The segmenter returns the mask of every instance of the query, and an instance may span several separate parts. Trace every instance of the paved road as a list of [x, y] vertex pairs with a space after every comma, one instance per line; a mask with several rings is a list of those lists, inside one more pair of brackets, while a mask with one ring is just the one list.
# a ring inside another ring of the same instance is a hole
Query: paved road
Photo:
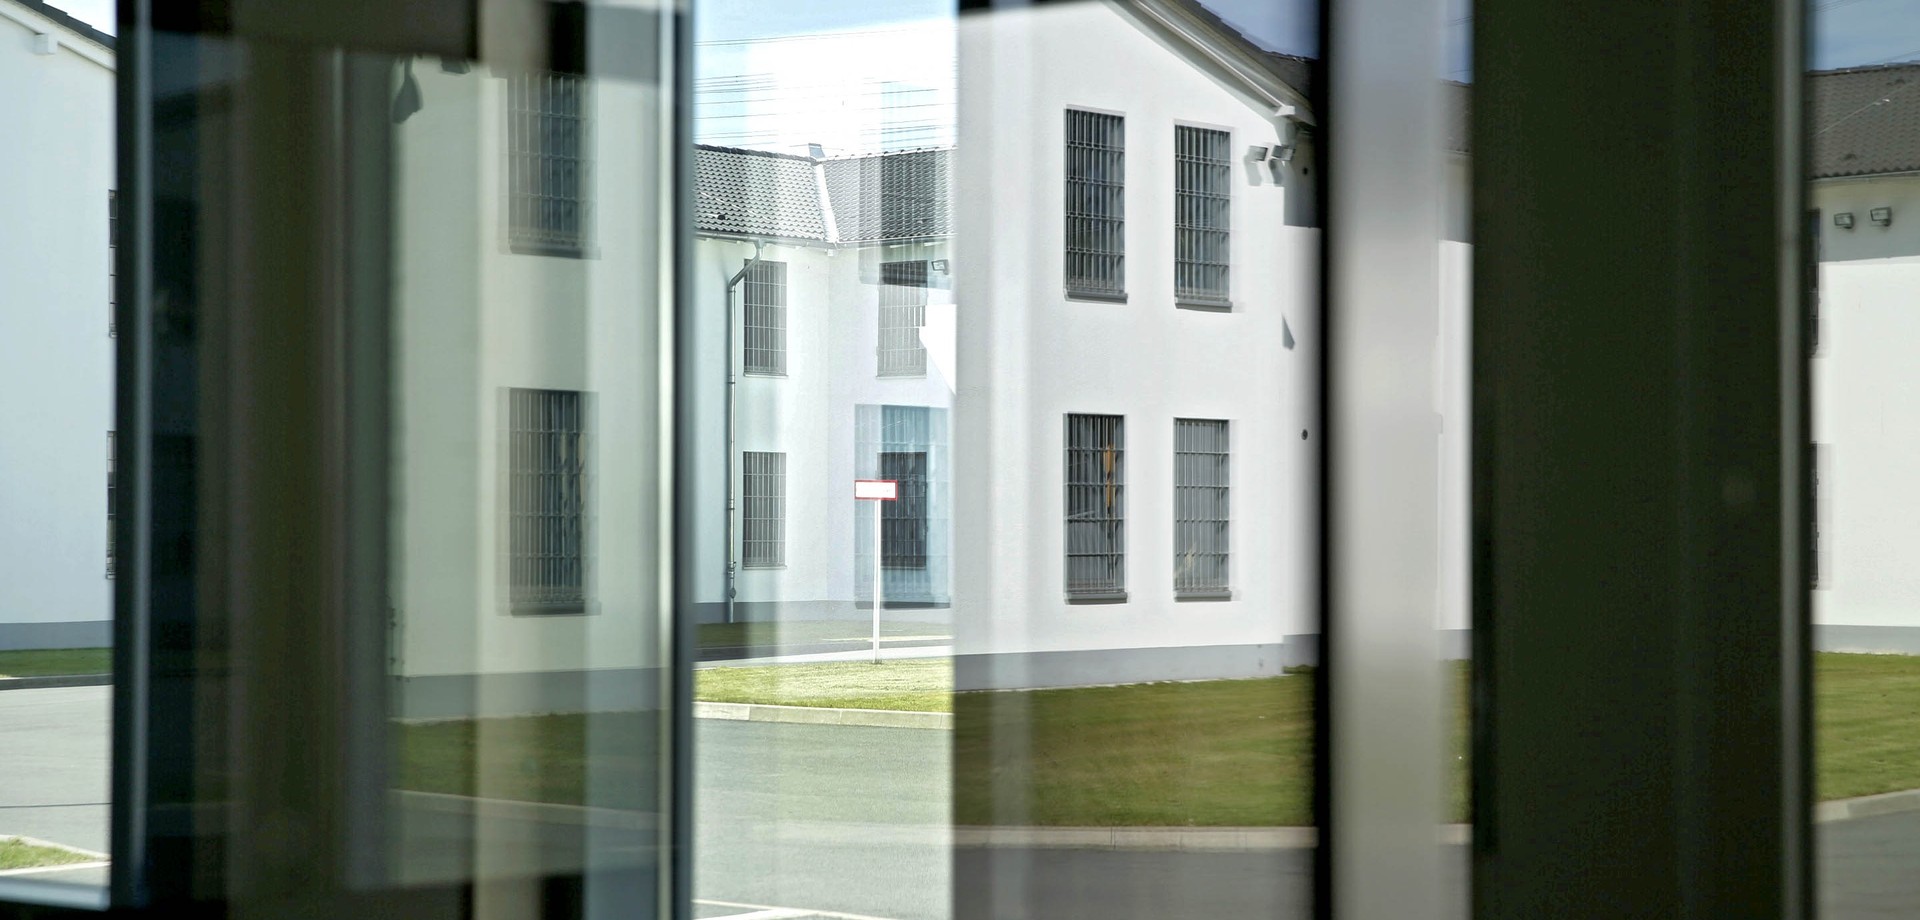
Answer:
[[[1306, 917], [1311, 868], [1307, 852], [1215, 853], [951, 848], [948, 830], [950, 732], [698, 720], [696, 899], [733, 904], [776, 905], [904, 920], [1020, 918]], [[23, 834], [95, 850], [107, 849], [108, 688], [0, 690], [0, 834]], [[397, 812], [409, 877], [459, 877], [479, 863], [578, 865], [587, 850], [601, 855], [595, 862], [645, 863], [651, 837], [644, 828], [588, 828], [506, 816], [479, 823], [440, 808], [405, 808]], [[1920, 812], [1821, 825], [1818, 843], [1822, 920], [1880, 920], [1920, 916]], [[1455, 847], [1448, 857], [1452, 892], [1435, 913], [1438, 920], [1465, 916], [1465, 852]], [[37, 876], [99, 884], [98, 870]], [[699, 915], [714, 917], [751, 911], [705, 903]]]

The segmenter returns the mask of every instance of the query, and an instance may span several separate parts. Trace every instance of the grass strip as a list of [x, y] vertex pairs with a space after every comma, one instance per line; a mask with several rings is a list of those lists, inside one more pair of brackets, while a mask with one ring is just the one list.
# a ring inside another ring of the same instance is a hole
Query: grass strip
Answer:
[[36, 845], [13, 837], [0, 837], [0, 871], [70, 864], [97, 861], [96, 857], [61, 848]]
[[22, 650], [0, 651], [0, 677], [28, 677], [105, 674], [111, 672], [111, 648], [79, 648], [74, 649]]

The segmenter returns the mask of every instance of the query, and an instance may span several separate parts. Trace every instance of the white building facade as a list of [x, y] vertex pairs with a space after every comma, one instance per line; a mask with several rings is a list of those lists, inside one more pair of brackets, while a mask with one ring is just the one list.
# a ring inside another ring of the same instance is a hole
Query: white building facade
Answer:
[[0, 649], [104, 647], [110, 643], [113, 564], [110, 537], [114, 364], [111, 255], [115, 84], [112, 39], [51, 7], [28, 0], [0, 0], [0, 124], [7, 126], [0, 147], [0, 200], [6, 201], [11, 218], [0, 222], [0, 418], [0, 619]]

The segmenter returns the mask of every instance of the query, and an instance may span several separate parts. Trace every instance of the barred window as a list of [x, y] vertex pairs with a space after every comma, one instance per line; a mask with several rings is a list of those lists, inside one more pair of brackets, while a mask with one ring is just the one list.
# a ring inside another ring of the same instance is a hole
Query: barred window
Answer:
[[1121, 116], [1073, 110], [1066, 111], [1065, 256], [1065, 284], [1068, 294], [1119, 299], [1124, 296], [1124, 122]]
[[927, 453], [923, 450], [880, 453], [880, 478], [897, 482], [897, 500], [880, 502], [882, 513], [882, 567], [894, 569], [923, 569], [927, 567], [928, 511]]
[[576, 75], [543, 72], [511, 76], [507, 83], [508, 109], [509, 245], [514, 252], [580, 257], [586, 250], [591, 221], [585, 79]]
[[1229, 301], [1230, 185], [1231, 181], [1230, 138], [1226, 131], [1176, 126], [1175, 197], [1175, 292], [1177, 301], [1196, 305], [1225, 306]]
[[1066, 498], [1065, 521], [1066, 590], [1070, 597], [1107, 597], [1124, 596], [1124, 505], [1123, 420], [1121, 416], [1072, 414], [1066, 418], [1065, 484]]
[[116, 571], [116, 535], [115, 531], [117, 507], [117, 455], [116, 432], [110, 430], [107, 434], [107, 521], [106, 578], [114, 578]]
[[585, 443], [583, 394], [576, 391], [532, 389], [509, 390], [510, 565], [510, 597], [513, 614], [581, 614], [586, 610]]
[[116, 336], [117, 308], [117, 257], [118, 211], [117, 191], [110, 189], [108, 202], [109, 234], [108, 265], [109, 291], [109, 336]]
[[1229, 423], [1223, 420], [1175, 419], [1175, 466], [1174, 579], [1177, 596], [1216, 596], [1228, 593], [1229, 529]]
[[784, 566], [784, 508], [786, 457], [785, 453], [745, 451], [743, 455], [742, 512], [742, 565], [748, 568]]
[[925, 260], [887, 262], [881, 265], [881, 287], [879, 311], [878, 376], [924, 376], [926, 369], [926, 352], [919, 333], [925, 324], [928, 295], [928, 264]]
[[1823, 478], [1826, 474], [1827, 444], [1812, 444], [1807, 451], [1812, 510], [1808, 522], [1808, 579], [1810, 588], [1817, 589], [1831, 586], [1830, 558], [1822, 539], [1822, 523], [1831, 508], [1827, 486]]
[[787, 263], [763, 260], [752, 265], [743, 283], [744, 311], [744, 373], [762, 375], [784, 375], [786, 371], [787, 307]]

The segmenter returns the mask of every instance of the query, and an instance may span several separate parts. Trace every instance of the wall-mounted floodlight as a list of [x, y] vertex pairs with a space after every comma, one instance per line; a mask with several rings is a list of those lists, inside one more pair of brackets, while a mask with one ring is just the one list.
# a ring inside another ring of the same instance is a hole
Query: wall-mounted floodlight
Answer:
[[1296, 151], [1296, 146], [1292, 144], [1283, 144], [1274, 148], [1271, 156], [1272, 160], [1276, 161], [1282, 164], [1289, 163], [1293, 158]]
[[1854, 215], [1850, 212], [1839, 212], [1834, 214], [1834, 225], [1839, 228], [1849, 230], [1853, 229], [1854, 225]]
[[940, 259], [936, 260], [932, 260], [931, 265], [932, 270], [944, 274], [949, 272], [949, 261], [945, 259]]
[[1892, 212], [1890, 207], [1878, 207], [1870, 210], [1870, 220], [1877, 225], [1884, 227], [1889, 226], [1891, 222]]
[[1250, 161], [1257, 162], [1263, 161], [1267, 158], [1269, 147], [1258, 145], [1249, 146], [1247, 156]]

